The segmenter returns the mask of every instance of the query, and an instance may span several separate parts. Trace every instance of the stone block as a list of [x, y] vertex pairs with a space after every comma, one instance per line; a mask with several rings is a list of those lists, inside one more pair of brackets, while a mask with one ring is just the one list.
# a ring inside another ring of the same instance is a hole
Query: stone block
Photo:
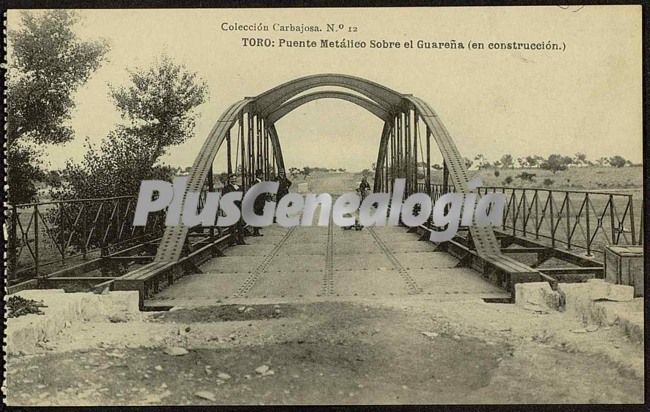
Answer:
[[33, 314], [7, 319], [6, 335], [7, 353], [33, 353], [40, 342], [51, 340], [67, 325], [74, 322], [93, 321], [113, 321], [117, 319], [124, 321], [138, 319], [142, 316], [139, 310], [139, 297], [137, 291], [116, 291], [103, 295], [99, 295], [92, 293], [66, 293], [62, 290], [50, 289], [43, 290], [27, 290], [16, 293], [21, 297], [43, 302], [46, 307], [42, 308], [43, 315]]
[[594, 279], [584, 283], [571, 284], [559, 283], [558, 290], [563, 296], [564, 304], [563, 309], [568, 313], [587, 323], [595, 324], [603, 326], [618, 326], [633, 342], [642, 343], [644, 327], [643, 298], [633, 298], [635, 288], [624, 285], [613, 285], [598, 279]]
[[558, 292], [553, 291], [549, 284], [546, 282], [529, 282], [525, 283], [515, 283], [515, 304], [520, 306], [527, 307], [531, 305], [556, 310], [559, 308], [560, 296]]

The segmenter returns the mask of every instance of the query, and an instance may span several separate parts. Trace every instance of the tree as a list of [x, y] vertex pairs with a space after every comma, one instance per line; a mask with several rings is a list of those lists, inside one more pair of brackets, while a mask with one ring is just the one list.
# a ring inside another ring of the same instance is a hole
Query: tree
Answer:
[[525, 159], [526, 162], [529, 167], [534, 167], [538, 166], [538, 156], [530, 155], [528, 156], [526, 156]]
[[579, 152], [577, 152], [574, 156], [574, 163], [579, 165], [582, 164], [586, 164], [588, 163], [587, 159], [586, 154]]
[[518, 157], [517, 160], [517, 162], [520, 168], [524, 168], [528, 166], [528, 161], [527, 163], [526, 158], [522, 157]]
[[514, 163], [513, 158], [511, 154], [505, 154], [501, 157], [500, 161], [503, 168], [514, 168]]
[[473, 165], [474, 161], [466, 157], [464, 157], [464, 163], [466, 168], [468, 169]]
[[474, 160], [477, 165], [478, 169], [482, 169], [490, 166], [490, 162], [487, 159], [483, 154], [477, 154], [474, 159]]
[[609, 162], [610, 166], [618, 168], [623, 168], [626, 164], [626, 159], [619, 155], [614, 156], [609, 158]]
[[97, 148], [86, 141], [87, 150], [82, 160], [78, 163], [68, 162], [64, 171], [64, 176], [69, 185], [53, 190], [54, 199], [88, 198], [129, 195], [137, 194], [142, 180], [170, 180], [173, 176], [173, 168], [166, 166], [153, 166], [143, 161], [152, 157], [153, 148], [141, 144], [136, 137], [122, 130], [118, 130], [110, 133]]
[[609, 159], [606, 157], [600, 157], [600, 158], [596, 160], [596, 162], [598, 165], [599, 166], [608, 166], [609, 164]]
[[51, 186], [56, 187], [61, 185], [62, 183], [61, 177], [59, 171], [55, 170], [49, 170], [45, 175], [45, 176], [44, 180]]
[[[103, 141], [98, 149], [88, 144], [88, 151], [80, 164], [67, 163], [66, 172], [70, 184], [65, 191], [54, 195], [58, 198], [65, 197], [79, 197], [86, 198], [137, 194], [141, 180], [155, 179], [170, 180], [174, 170], [168, 166], [155, 164], [169, 146], [180, 144], [192, 135], [196, 116], [194, 109], [206, 99], [207, 87], [194, 73], [187, 71], [184, 66], [176, 64], [167, 57], [163, 58], [148, 70], [130, 71], [130, 85], [118, 88], [112, 88], [112, 96], [126, 124], [117, 126]], [[187, 166], [186, 172], [192, 168]]]
[[150, 69], [129, 70], [131, 84], [125, 87], [111, 87], [111, 95], [123, 119], [129, 122], [124, 127], [128, 133], [138, 137], [143, 144], [152, 146], [152, 158], [148, 161], [151, 165], [162, 155], [167, 147], [181, 144], [192, 135], [196, 119], [195, 108], [206, 101], [207, 93], [207, 84], [198, 78], [196, 73], [188, 71], [183, 65], [177, 64], [167, 56], [163, 55]]
[[78, 89], [102, 63], [108, 50], [108, 44], [105, 40], [91, 41], [81, 40], [73, 30], [79, 19], [77, 13], [65, 10], [49, 10], [42, 13], [24, 12], [21, 16], [21, 28], [9, 31], [10, 61], [7, 74], [7, 121], [6, 128], [7, 150], [7, 172], [9, 201], [15, 204], [33, 200], [36, 194], [35, 181], [43, 178], [43, 172], [39, 166], [40, 153], [36, 144], [61, 144], [69, 141], [74, 137], [72, 129], [67, 123], [75, 106], [73, 95]]
[[548, 157], [548, 159], [539, 166], [543, 169], [552, 171], [554, 175], [558, 171], [567, 169], [568, 165], [572, 163], [572, 159], [570, 157], [566, 157], [558, 154], [553, 154]]

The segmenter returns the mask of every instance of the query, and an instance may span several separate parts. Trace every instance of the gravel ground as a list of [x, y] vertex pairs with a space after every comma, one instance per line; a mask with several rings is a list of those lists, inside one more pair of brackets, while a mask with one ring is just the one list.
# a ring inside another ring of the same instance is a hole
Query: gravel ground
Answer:
[[476, 300], [441, 302], [418, 298], [329, 302], [193, 307], [165, 312], [148, 313], [143, 321], [115, 323], [75, 323], [44, 347], [41, 354], [8, 357], [6, 392], [9, 405], [282, 404], [455, 403], [635, 403], [643, 401], [643, 348], [628, 341], [617, 329], [602, 329], [589, 333], [573, 333], [581, 324], [561, 313], [535, 314], [509, 304], [489, 304]]

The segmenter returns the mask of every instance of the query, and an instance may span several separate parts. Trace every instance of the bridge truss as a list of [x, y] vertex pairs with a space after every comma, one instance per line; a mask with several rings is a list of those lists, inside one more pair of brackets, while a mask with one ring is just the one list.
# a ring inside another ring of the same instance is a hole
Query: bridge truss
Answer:
[[[403, 94], [371, 81], [342, 74], [321, 74], [299, 78], [280, 85], [254, 97], [247, 97], [232, 104], [218, 119], [208, 135], [192, 166], [183, 200], [189, 192], [206, 192], [213, 189], [213, 161], [220, 150], [226, 151], [227, 173], [240, 173], [243, 192], [254, 184], [256, 172], [260, 172], [266, 181], [285, 171], [281, 142], [275, 124], [294, 110], [309, 102], [321, 99], [343, 100], [363, 108], [383, 122], [378, 149], [374, 180], [374, 191], [392, 191], [395, 178], [405, 178], [405, 196], [418, 191], [426, 191], [434, 199], [449, 191], [469, 193], [466, 165], [450, 134], [434, 110], [423, 100], [410, 94]], [[602, 266], [589, 259], [569, 252], [562, 254], [552, 253], [552, 248], [527, 241], [514, 242], [517, 237], [498, 232], [489, 227], [471, 226], [463, 229], [457, 238], [440, 246], [460, 259], [461, 264], [470, 266], [511, 292], [516, 282], [547, 280], [554, 286], [560, 278], [575, 279], [575, 273], [589, 272], [602, 275]], [[155, 247], [155, 254], [136, 257], [132, 254], [114, 256], [103, 252], [102, 259], [109, 262], [119, 259], [150, 261], [130, 272], [95, 285], [95, 289], [139, 290], [143, 299], [185, 273], [200, 271], [198, 263], [219, 255], [222, 249], [234, 242], [232, 228], [195, 228], [179, 225], [166, 228], [161, 237], [148, 242]], [[504, 249], [514, 243], [531, 253], [537, 253], [541, 259], [557, 255], [587, 270], [563, 272], [557, 271], [551, 276], [532, 266], [526, 265], [510, 257], [516, 251]], [[443, 183], [440, 188], [431, 183], [431, 153], [436, 147], [443, 159]], [[414, 229], [422, 234], [422, 239], [428, 239], [428, 233], [436, 229], [430, 223]], [[418, 163], [426, 163], [424, 183], [418, 177]]]

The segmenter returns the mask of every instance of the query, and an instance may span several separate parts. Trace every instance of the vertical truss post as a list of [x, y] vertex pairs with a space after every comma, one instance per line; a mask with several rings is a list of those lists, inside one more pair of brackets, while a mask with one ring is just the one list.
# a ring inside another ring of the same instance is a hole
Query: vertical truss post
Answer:
[[391, 159], [390, 170], [391, 174], [390, 178], [391, 182], [391, 192], [394, 188], [394, 183], [396, 175], [396, 159], [395, 155], [396, 151], [396, 124], [397, 123], [393, 122], [390, 138], [391, 142]]
[[570, 203], [569, 192], [566, 192], [566, 217], [567, 245], [567, 249], [571, 250], [571, 233], [570, 229], [571, 225], [570, 218]]
[[242, 190], [245, 191], [246, 183], [246, 150], [245, 145], [244, 132], [243, 113], [240, 113], [239, 120], [239, 140], [241, 164], [242, 184]]
[[271, 151], [270, 159], [271, 163], [270, 168], [271, 168], [271, 172], [277, 176], [278, 175], [278, 171], [276, 171], [277, 158], [275, 149], [270, 139], [271, 139], [271, 133], [267, 126], [267, 135], [269, 139], [270, 153]]
[[414, 178], [416, 191], [419, 191], [418, 184], [418, 147], [419, 149], [418, 142], [418, 136], [419, 132], [418, 123], [418, 114], [416, 108], [413, 113], [413, 118], [414, 140], [414, 152], [415, 176]]
[[232, 163], [231, 142], [231, 134], [230, 129], [227, 133], [226, 137], [227, 149], [227, 171], [228, 175], [232, 174]]
[[397, 115], [396, 128], [396, 150], [397, 172], [397, 177], [402, 177], [402, 141], [401, 143], [402, 134], [401, 127], [402, 129], [401, 113]]
[[522, 224], [523, 236], [526, 237], [527, 233], [527, 204], [526, 191], [525, 187], [522, 191], [522, 199], [521, 201], [523, 206], [522, 213]]
[[[211, 164], [209, 170], [208, 178], [207, 179], [208, 189], [209, 193], [214, 191], [214, 187], [213, 164]], [[228, 144], [228, 169], [230, 174], [231, 170], [230, 159], [230, 133], [227, 134], [228, 138], [227, 142]], [[215, 238], [214, 237], [214, 222], [210, 225], [209, 234], [211, 239]], [[207, 194], [206, 196], [206, 202], [207, 200]], [[205, 208], [205, 202], [203, 206]]]
[[262, 129], [263, 136], [264, 158], [264, 175], [266, 181], [270, 180], [269, 154], [269, 141], [268, 132], [265, 123], [264, 119], [262, 119], [263, 128]]
[[[554, 202], [552, 196], [552, 191], [548, 191], [548, 200], [550, 208], [551, 233], [551, 247], [555, 248], [555, 219], [554, 206]], [[505, 220], [504, 223], [505, 225]]]
[[390, 137], [390, 126], [386, 123], [387, 131], [385, 145], [384, 160], [381, 166], [381, 184], [380, 191], [384, 192], [388, 190], [389, 185], [388, 180], [388, 169], [389, 159]]
[[255, 147], [254, 140], [254, 128], [253, 115], [249, 111], [247, 116], [248, 124], [248, 178], [247, 187], [251, 187], [254, 178], [255, 166], [255, 155], [254, 151]]
[[426, 169], [427, 167], [425, 178], [427, 189], [426, 189], [428, 194], [431, 195], [431, 160], [430, 156], [431, 152], [431, 132], [428, 126], [426, 128]]
[[[382, 166], [382, 170], [381, 174], [382, 178], [381, 191], [383, 192], [388, 190], [389, 185], [388, 181], [388, 177], [389, 147], [390, 146], [389, 141], [390, 137], [389, 134], [387, 136], [385, 152], [384, 159]], [[390, 133], [390, 129], [386, 132]]]
[[[591, 241], [590, 218], [590, 206], [589, 193], [585, 193], [585, 208], [586, 212], [585, 216], [586, 224], [586, 230], [587, 234], [586, 238], [587, 242], [587, 256], [590, 257], [592, 256], [591, 249]], [[632, 233], [634, 234], [634, 229], [632, 229]], [[633, 243], [634, 245], [634, 240]]]
[[632, 199], [632, 195], [627, 195], [627, 199], [629, 214], [631, 233], [632, 244], [635, 245], [637, 244], [636, 239], [635, 225], [634, 214], [634, 205]]
[[410, 109], [404, 112], [404, 143], [405, 147], [406, 181], [406, 191], [407, 195], [413, 194], [412, 180], [411, 153], [412, 149], [411, 144], [411, 138], [410, 115]]
[[443, 194], [449, 192], [449, 184], [448, 186], [449, 178], [449, 170], [446, 161], [443, 161], [443, 186], [442, 188]]
[[613, 195], [609, 195], [609, 203], [610, 221], [610, 225], [612, 244], [618, 244], [617, 237], [615, 237], [615, 226], [614, 219], [615, 221], [614, 206], [614, 200]]
[[539, 239], [539, 191], [538, 189], [534, 189], [535, 209], [535, 239]]
[[256, 138], [257, 142], [256, 151], [257, 151], [256, 166], [254, 173], [256, 174], [258, 170], [262, 171], [263, 167], [262, 165], [263, 161], [263, 157], [262, 136], [262, 123], [261, 119], [258, 114], [256, 117]]

